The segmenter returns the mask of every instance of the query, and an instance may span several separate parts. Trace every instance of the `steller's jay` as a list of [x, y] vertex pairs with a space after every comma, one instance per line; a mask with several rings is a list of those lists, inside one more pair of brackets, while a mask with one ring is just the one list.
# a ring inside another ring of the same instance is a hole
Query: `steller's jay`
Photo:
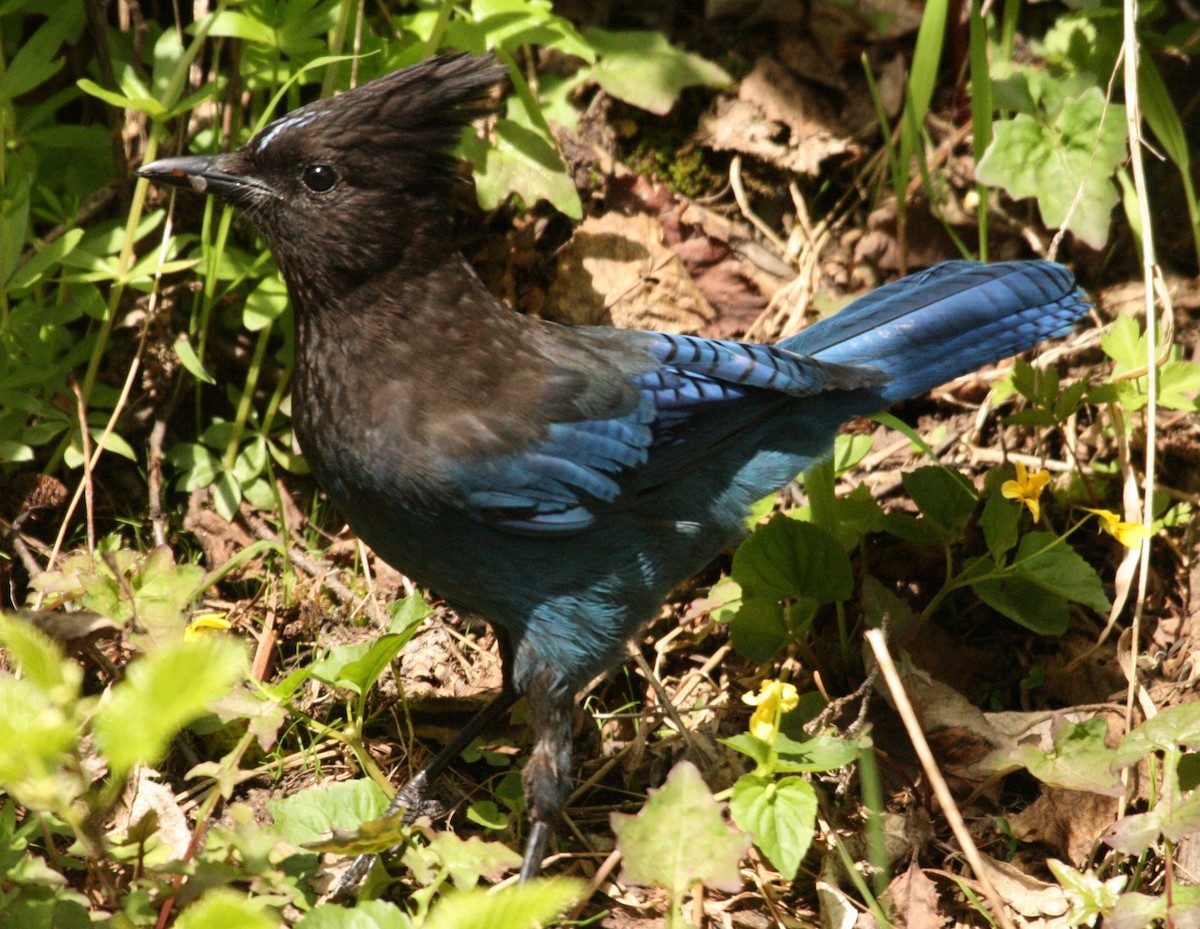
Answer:
[[499, 635], [505, 671], [505, 690], [399, 793], [392, 809], [417, 810], [429, 783], [462, 747], [521, 694], [527, 698], [534, 742], [523, 780], [531, 823], [521, 874], [537, 874], [570, 786], [573, 696], [585, 682], [621, 661], [626, 639], [658, 611], [666, 595], [742, 535], [749, 506], [827, 454], [839, 425], [1066, 332], [1089, 305], [1067, 268], [1041, 260], [991, 264], [955, 260], [891, 283], [775, 346], [598, 327], [565, 327], [509, 311], [487, 290], [454, 245], [450, 215], [456, 165], [450, 153], [467, 123], [488, 110], [489, 95], [505, 72], [493, 59], [459, 55], [434, 58], [294, 111], [264, 128], [239, 152], [158, 160], [138, 171], [142, 177], [215, 195], [242, 209], [271, 247], [288, 287], [298, 329], [293, 411], [295, 432], [317, 479], [352, 527], [382, 558], [462, 612], [486, 618]]

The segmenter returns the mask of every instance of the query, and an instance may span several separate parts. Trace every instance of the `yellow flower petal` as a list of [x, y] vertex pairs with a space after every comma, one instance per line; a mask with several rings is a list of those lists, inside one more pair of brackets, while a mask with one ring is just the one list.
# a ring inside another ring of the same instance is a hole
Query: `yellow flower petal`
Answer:
[[1040, 507], [1039, 498], [1052, 477], [1048, 471], [1042, 470], [1030, 474], [1022, 462], [1014, 461], [1016, 479], [1005, 481], [1001, 486], [1001, 493], [1005, 498], [1018, 500], [1029, 509], [1034, 522], [1038, 522], [1040, 518]]
[[794, 685], [781, 681], [772, 679], [761, 682], [759, 693], [748, 692], [742, 696], [743, 702], [756, 707], [749, 724], [750, 733], [763, 741], [773, 742], [779, 730], [780, 719], [783, 714], [796, 708], [799, 703], [799, 695]]
[[232, 623], [224, 618], [224, 614], [210, 614], [195, 619], [187, 626], [184, 632], [185, 641], [194, 641], [214, 631], [226, 631], [232, 628]]
[[1143, 523], [1134, 523], [1122, 521], [1116, 513], [1105, 509], [1096, 509], [1084, 507], [1086, 511], [1096, 515], [1100, 521], [1100, 530], [1116, 538], [1119, 543], [1128, 548], [1138, 548], [1144, 540], [1150, 538], [1152, 534], [1151, 530]]

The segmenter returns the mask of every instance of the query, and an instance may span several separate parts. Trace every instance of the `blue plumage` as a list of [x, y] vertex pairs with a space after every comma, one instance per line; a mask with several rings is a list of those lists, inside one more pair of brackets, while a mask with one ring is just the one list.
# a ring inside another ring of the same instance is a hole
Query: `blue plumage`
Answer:
[[143, 176], [216, 194], [241, 207], [269, 242], [288, 285], [298, 325], [293, 407], [296, 433], [319, 482], [356, 531], [381, 557], [461, 610], [492, 622], [503, 645], [506, 693], [400, 793], [398, 804], [416, 804], [431, 779], [477, 730], [519, 694], [528, 698], [535, 743], [524, 775], [532, 828], [521, 874], [535, 874], [570, 786], [571, 697], [587, 680], [620, 662], [627, 637], [658, 611], [665, 596], [740, 536], [749, 506], [828, 452], [839, 425], [1065, 332], [1089, 305], [1066, 268], [1046, 262], [950, 262], [887, 285], [775, 347], [606, 328], [568, 328], [511, 313], [486, 290], [448, 239], [451, 171], [446, 152], [502, 73], [489, 59], [437, 58], [297, 111], [263, 130], [243, 151], [205, 158], [167, 159], [142, 168]]

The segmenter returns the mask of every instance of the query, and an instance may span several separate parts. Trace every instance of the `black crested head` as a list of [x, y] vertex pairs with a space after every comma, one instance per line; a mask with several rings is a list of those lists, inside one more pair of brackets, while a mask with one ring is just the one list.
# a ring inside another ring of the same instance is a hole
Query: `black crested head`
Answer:
[[491, 56], [448, 55], [436, 57], [389, 74], [354, 89], [302, 106], [261, 129], [242, 150], [222, 155], [164, 159], [142, 167], [138, 173], [153, 180], [217, 195], [240, 208], [268, 241], [289, 281], [306, 288], [344, 285], [347, 279], [361, 280], [400, 260], [402, 252], [416, 241], [424, 247], [446, 248], [451, 191], [456, 169], [450, 152], [467, 123], [491, 110], [491, 89], [505, 76], [504, 68]]

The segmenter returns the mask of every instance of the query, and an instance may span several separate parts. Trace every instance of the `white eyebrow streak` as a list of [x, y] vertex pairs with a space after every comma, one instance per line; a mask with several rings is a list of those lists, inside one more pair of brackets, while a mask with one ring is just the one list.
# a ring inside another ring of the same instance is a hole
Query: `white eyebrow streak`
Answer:
[[277, 120], [264, 129], [254, 146], [255, 154], [261, 153], [281, 132], [292, 129], [302, 128], [327, 115], [327, 111], [321, 110], [306, 112], [300, 111]]

